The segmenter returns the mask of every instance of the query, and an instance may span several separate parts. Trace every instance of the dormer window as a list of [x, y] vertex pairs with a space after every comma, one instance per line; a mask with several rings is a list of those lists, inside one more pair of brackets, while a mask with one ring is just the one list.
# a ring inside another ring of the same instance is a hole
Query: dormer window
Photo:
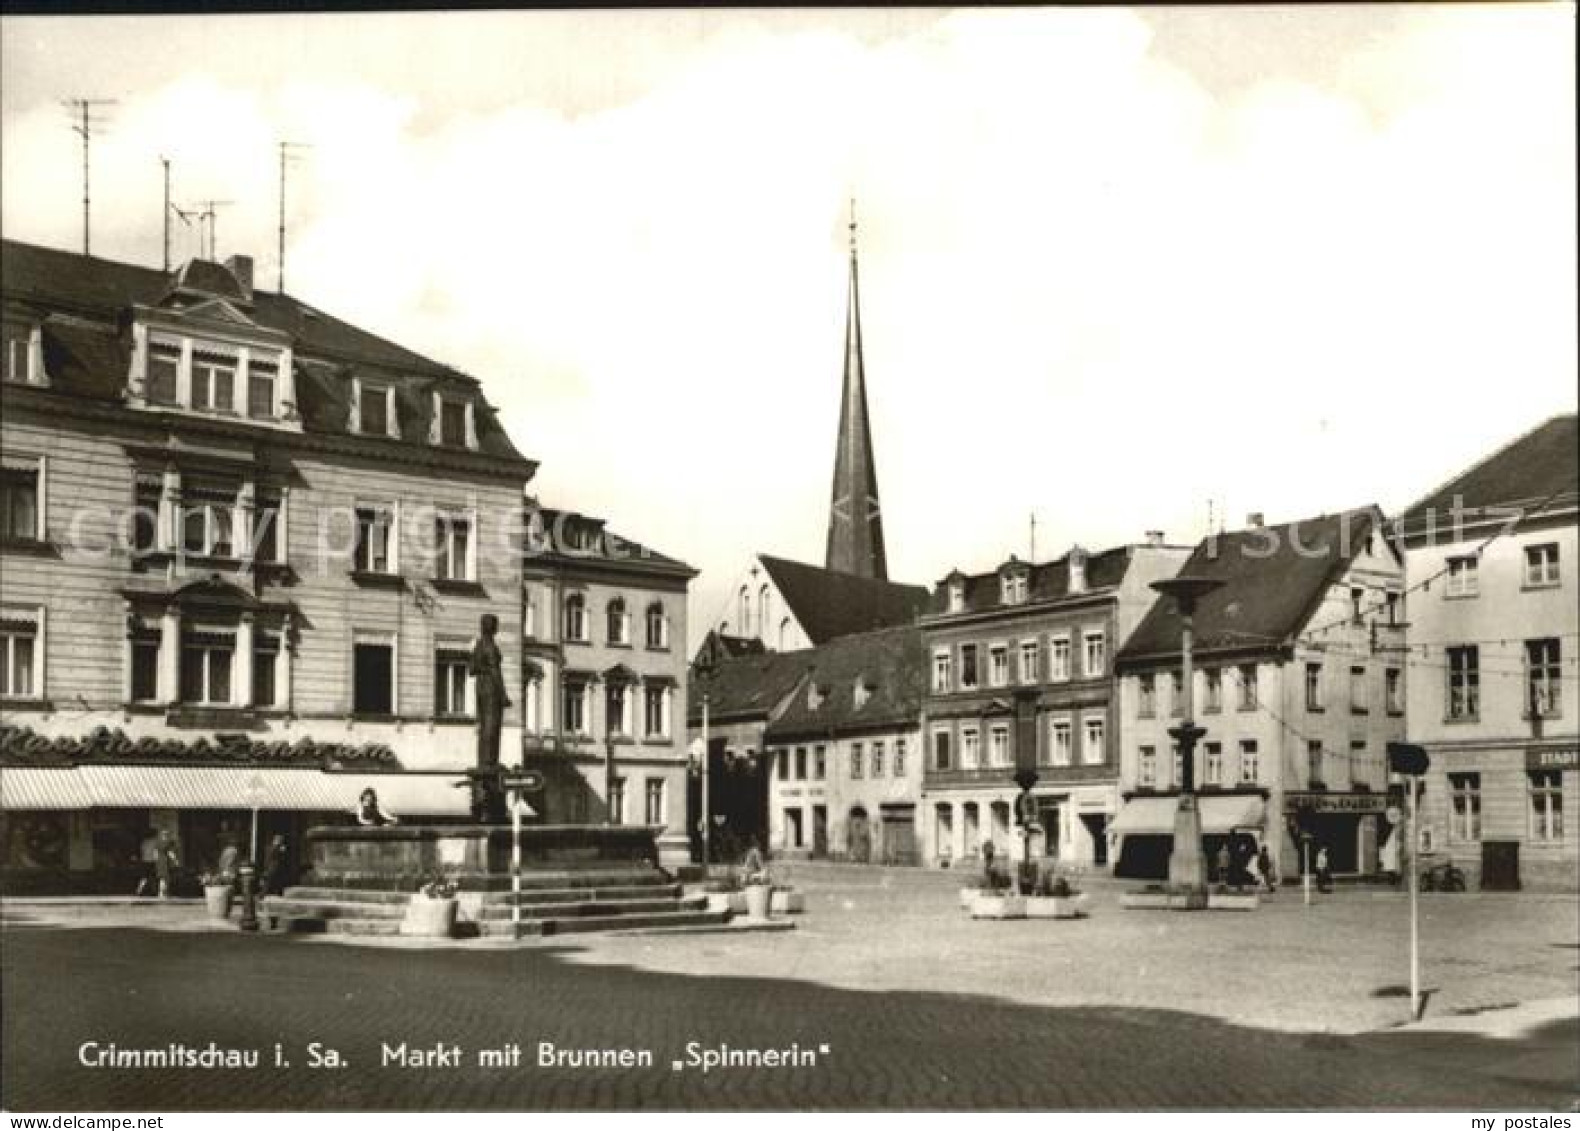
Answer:
[[44, 385], [48, 382], [44, 371], [42, 345], [42, 328], [36, 325], [17, 324], [5, 324], [3, 331], [3, 354], [0, 358], [0, 376], [7, 383]]
[[365, 435], [399, 437], [395, 400], [395, 390], [393, 386], [372, 384], [355, 377], [353, 384], [353, 430]]
[[858, 677], [853, 686], [853, 698], [854, 708], [858, 710], [864, 707], [870, 698], [871, 690], [864, 678]]
[[807, 706], [809, 710], [814, 711], [820, 709], [825, 697], [825, 690], [813, 681], [807, 687]]
[[1001, 600], [1003, 604], [1019, 604], [1025, 602], [1027, 595], [1027, 574], [1022, 570], [1017, 568], [1001, 576]]
[[180, 350], [171, 345], [163, 343], [154, 343], [149, 346], [146, 369], [146, 396], [150, 403], [161, 405], [174, 405], [178, 403], [178, 376], [180, 368]]
[[247, 415], [254, 419], [269, 419], [276, 416], [277, 380], [278, 371], [275, 363], [254, 360], [249, 368]]
[[236, 373], [235, 360], [215, 354], [194, 350], [191, 371], [191, 406], [196, 409], [229, 413], [234, 411], [234, 389]]
[[955, 577], [948, 582], [948, 612], [955, 613], [963, 611], [965, 606], [965, 582], [963, 578]]

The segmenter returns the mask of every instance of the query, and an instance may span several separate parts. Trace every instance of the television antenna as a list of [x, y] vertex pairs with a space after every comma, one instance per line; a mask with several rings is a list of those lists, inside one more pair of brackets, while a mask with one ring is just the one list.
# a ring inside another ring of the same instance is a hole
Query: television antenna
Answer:
[[71, 129], [80, 135], [82, 142], [83, 224], [83, 255], [90, 255], [91, 238], [90, 147], [94, 128], [107, 126], [107, 121], [103, 114], [103, 108], [117, 104], [117, 100], [112, 99], [79, 97], [63, 100], [62, 104], [70, 113]]
[[307, 143], [282, 140], [278, 142], [279, 158], [279, 212], [278, 225], [277, 292], [284, 293], [284, 283], [286, 228], [286, 199], [287, 168], [291, 163], [304, 159], [302, 151], [312, 147]]

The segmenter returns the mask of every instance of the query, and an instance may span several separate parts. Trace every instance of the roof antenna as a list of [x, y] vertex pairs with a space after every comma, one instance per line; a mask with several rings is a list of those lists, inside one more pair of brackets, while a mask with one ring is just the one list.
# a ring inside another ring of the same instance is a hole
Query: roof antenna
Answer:
[[1037, 520], [1035, 512], [1031, 512], [1030, 519], [1029, 560], [1029, 565], [1035, 565], [1036, 561], [1036, 534]]
[[279, 207], [278, 230], [277, 293], [284, 293], [285, 246], [286, 242], [286, 183], [287, 167], [291, 162], [301, 159], [300, 151], [312, 147], [307, 143], [282, 140], [278, 142], [279, 156]]
[[[177, 214], [185, 221], [197, 220], [199, 224], [199, 257], [213, 262], [216, 254], [217, 244], [217, 209], [235, 204], [231, 200], [205, 200], [197, 202], [198, 208], [188, 211], [176, 210]], [[206, 247], [205, 244], [205, 225], [206, 227]]]
[[163, 167], [163, 204], [162, 225], [163, 271], [168, 275], [170, 271], [170, 220], [172, 209], [170, 194], [171, 175], [170, 170], [171, 162], [169, 158], [161, 155], [159, 159]]
[[64, 105], [72, 115], [71, 128], [82, 137], [83, 222], [83, 255], [91, 254], [90, 216], [91, 212], [90, 177], [90, 142], [94, 127], [107, 125], [104, 117], [96, 117], [100, 112], [100, 108], [115, 105], [117, 100], [97, 98], [74, 98], [63, 101]]

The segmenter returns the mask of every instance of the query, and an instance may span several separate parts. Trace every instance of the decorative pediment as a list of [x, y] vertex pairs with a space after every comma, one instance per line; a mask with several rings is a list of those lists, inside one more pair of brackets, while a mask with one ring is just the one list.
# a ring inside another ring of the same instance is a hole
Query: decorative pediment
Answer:
[[195, 320], [213, 322], [236, 326], [257, 327], [256, 321], [230, 302], [222, 299], [212, 299], [184, 308], [180, 312], [183, 316]]

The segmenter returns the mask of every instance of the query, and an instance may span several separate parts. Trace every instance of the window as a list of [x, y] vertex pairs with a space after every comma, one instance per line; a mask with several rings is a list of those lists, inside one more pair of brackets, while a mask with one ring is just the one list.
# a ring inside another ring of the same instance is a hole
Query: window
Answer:
[[961, 769], [974, 769], [979, 767], [979, 735], [976, 727], [962, 727], [960, 734]]
[[649, 825], [659, 826], [666, 824], [665, 809], [665, 783], [663, 779], [648, 778], [645, 785], [645, 822]]
[[183, 507], [183, 527], [182, 548], [190, 554], [228, 558], [234, 556], [234, 495], [218, 490], [192, 489], [186, 495], [192, 501]]
[[1069, 680], [1070, 676], [1070, 638], [1061, 636], [1050, 638], [1050, 668], [1049, 679], [1057, 681]]
[[864, 775], [864, 748], [862, 743], [856, 742], [851, 744], [850, 753], [850, 778], [855, 779], [861, 779]]
[[1370, 764], [1367, 753], [1367, 742], [1363, 739], [1351, 739], [1349, 747], [1349, 775], [1353, 786], [1365, 785], [1369, 787], [1371, 781], [1369, 772]]
[[795, 780], [802, 781], [806, 780], [807, 772], [807, 750], [803, 747], [797, 747], [794, 754]]
[[1530, 587], [1541, 587], [1555, 585], [1559, 583], [1559, 546], [1555, 543], [1528, 546], [1525, 549], [1525, 586]]
[[1322, 692], [1322, 663], [1306, 663], [1305, 668], [1305, 689], [1306, 711], [1311, 712], [1319, 712], [1324, 710]]
[[0, 614], [0, 697], [29, 699], [39, 695], [35, 666], [37, 652], [38, 628], [35, 622]]
[[138, 474], [134, 488], [134, 507], [131, 534], [133, 548], [138, 551], [150, 551], [159, 547], [163, 540], [160, 529], [160, 513], [163, 494], [162, 479], [159, 475]]
[[353, 713], [360, 715], [392, 715], [395, 709], [395, 693], [394, 647], [392, 643], [358, 640], [353, 645]]
[[667, 650], [669, 646], [669, 623], [662, 603], [654, 602], [646, 610], [646, 648], [657, 650]]
[[1259, 777], [1259, 754], [1257, 742], [1253, 740], [1241, 740], [1240, 745], [1240, 779], [1242, 783], [1255, 785], [1258, 781]]
[[1138, 699], [1137, 718], [1154, 718], [1156, 713], [1156, 683], [1155, 676], [1151, 674], [1146, 674], [1138, 677]]
[[977, 646], [973, 644], [965, 644], [960, 647], [961, 659], [961, 688], [966, 689], [971, 689], [976, 687], [978, 683], [977, 658]]
[[191, 392], [193, 408], [228, 413], [234, 411], [235, 360], [201, 352], [193, 352], [191, 369]]
[[631, 735], [628, 713], [631, 705], [631, 697], [628, 686], [624, 682], [612, 681], [605, 686], [605, 730], [608, 735], [624, 737]]
[[443, 580], [473, 580], [474, 576], [472, 547], [473, 543], [472, 521], [468, 516], [453, 514], [438, 514], [435, 519], [435, 578]]
[[1101, 764], [1105, 758], [1105, 721], [1101, 718], [1086, 718], [1084, 722], [1082, 757], [1083, 763], [1089, 765]]
[[786, 808], [784, 812], [786, 848], [797, 849], [804, 846], [803, 811], [800, 806]]
[[1052, 721], [1050, 732], [1050, 752], [1051, 764], [1055, 766], [1068, 766], [1072, 763], [1073, 747], [1073, 729], [1070, 721], [1061, 719]]
[[1184, 760], [1183, 749], [1178, 742], [1171, 743], [1172, 773], [1171, 784], [1177, 788], [1184, 788]]
[[1001, 596], [1003, 604], [1017, 604], [1022, 603], [1026, 600], [1027, 588], [1027, 575], [1018, 572], [1006, 575], [1001, 578]]
[[648, 738], [669, 738], [669, 688], [661, 686], [645, 686], [644, 691], [644, 721], [645, 733]]
[[946, 730], [938, 730], [933, 732], [933, 761], [935, 770], [942, 771], [949, 771], [952, 765], [950, 743], [951, 734]]
[[859, 710], [869, 701], [871, 690], [864, 677], [859, 676], [853, 684], [852, 693], [852, 700], [854, 709]]
[[148, 348], [145, 379], [145, 397], [152, 404], [173, 405], [178, 402], [178, 375], [180, 364], [180, 355], [178, 350], [170, 346], [154, 344]]
[[1139, 746], [1138, 766], [1139, 764], [1138, 781], [1140, 787], [1150, 789], [1156, 787], [1156, 750], [1154, 746], [1148, 745]]
[[587, 706], [587, 696], [590, 685], [584, 680], [567, 680], [562, 687], [561, 715], [565, 730], [570, 734], [577, 736], [586, 736], [590, 733]]
[[391, 508], [379, 506], [361, 506], [356, 509], [357, 537], [354, 555], [354, 567], [357, 572], [375, 574], [394, 574], [395, 566], [392, 550], [394, 518]]
[[614, 598], [608, 602], [606, 609], [606, 617], [607, 643], [615, 645], [628, 645], [630, 641], [630, 620], [624, 599]]
[[566, 597], [564, 605], [564, 633], [566, 640], [584, 642], [588, 641], [588, 628], [585, 598], [580, 594], [573, 593]]
[[1036, 640], [1021, 641], [1020, 648], [1020, 661], [1019, 678], [1021, 683], [1035, 683], [1040, 679], [1039, 662], [1039, 647]]
[[895, 742], [895, 746], [893, 762], [893, 777], [898, 778], [904, 778], [906, 771], [907, 749], [907, 740], [899, 737]]
[[1476, 595], [1479, 590], [1479, 562], [1476, 556], [1451, 557], [1447, 561], [1447, 573], [1446, 594], [1450, 597], [1463, 597]]
[[281, 650], [281, 640], [277, 634], [260, 634], [254, 639], [252, 677], [252, 705], [262, 708], [271, 708], [279, 705], [278, 693], [277, 666]]
[[940, 649], [933, 654], [933, 675], [932, 688], [935, 693], [947, 693], [950, 689], [951, 665], [949, 652], [945, 649]]
[[827, 778], [827, 754], [825, 745], [819, 744], [813, 749], [813, 780], [822, 781]]
[[131, 645], [131, 702], [152, 702], [157, 700], [159, 695], [158, 682], [160, 643], [157, 633], [139, 632], [134, 638]]
[[1084, 636], [1084, 673], [1088, 678], [1101, 675], [1105, 669], [1106, 661], [1106, 647], [1105, 634], [1101, 631], [1087, 631]]
[[1450, 810], [1449, 835], [1453, 840], [1472, 841], [1479, 840], [1481, 835], [1481, 776], [1479, 772], [1449, 773], [1451, 806]]
[[996, 687], [1002, 687], [1008, 683], [1009, 675], [1008, 651], [1006, 645], [994, 645], [989, 648], [990, 670], [990, 685]]
[[1479, 650], [1476, 644], [1447, 648], [1448, 664], [1448, 719], [1453, 720], [1474, 720], [1479, 715]]
[[275, 397], [277, 368], [272, 364], [252, 360], [249, 365], [248, 376], [248, 415], [253, 418], [272, 418], [275, 414]]
[[21, 325], [5, 325], [3, 332], [3, 357], [0, 362], [3, 367], [3, 381], [15, 383], [28, 383], [30, 379], [30, 358], [33, 335], [33, 328]]
[[30, 541], [43, 539], [40, 500], [40, 470], [36, 462], [30, 467], [13, 465], [8, 458], [7, 465], [0, 469], [0, 538]]
[[962, 612], [965, 604], [965, 587], [963, 582], [958, 580], [949, 582], [948, 591], [948, 612]]
[[1349, 594], [1350, 600], [1350, 606], [1351, 622], [1358, 625], [1363, 623], [1363, 609], [1365, 589], [1361, 587], [1351, 587]]
[[1207, 785], [1219, 786], [1223, 785], [1223, 758], [1221, 742], [1207, 742], [1204, 747], [1205, 756], [1204, 781]]
[[997, 724], [990, 729], [990, 765], [997, 767], [1007, 766], [1011, 764], [1009, 729], [1007, 725]]
[[467, 447], [466, 407], [463, 402], [445, 400], [441, 402], [440, 419], [440, 442], [446, 446]]
[[365, 384], [359, 384], [359, 397], [358, 430], [364, 434], [382, 436], [392, 434], [394, 389], [390, 387]]
[[208, 705], [229, 705], [232, 700], [232, 671], [235, 643], [233, 633], [187, 632], [182, 641], [180, 668], [180, 682], [181, 700], [186, 703]]
[[1204, 671], [1205, 693], [1204, 713], [1217, 713], [1222, 711], [1222, 670], [1217, 668], [1209, 668]]
[[1387, 712], [1391, 715], [1403, 714], [1405, 710], [1403, 678], [1402, 670], [1397, 668], [1387, 668], [1385, 672], [1385, 702]]
[[254, 511], [252, 539], [252, 558], [257, 561], [281, 563], [285, 560], [284, 553], [285, 540], [283, 526], [284, 512], [282, 495], [271, 492], [259, 493]]
[[1367, 686], [1367, 672], [1365, 666], [1350, 666], [1350, 706], [1352, 714], [1366, 714], [1369, 709]]
[[1239, 709], [1245, 711], [1254, 710], [1258, 707], [1257, 669], [1255, 665], [1242, 665], [1237, 669], [1240, 688], [1239, 703]]
[[441, 716], [465, 716], [469, 714], [469, 654], [457, 649], [441, 649], [436, 653], [435, 670], [435, 714]]
[[1313, 788], [1326, 782], [1323, 760], [1323, 743], [1319, 740], [1307, 740], [1307, 749], [1308, 764], [1307, 771], [1308, 785]]
[[1526, 708], [1529, 717], [1558, 717], [1561, 713], [1561, 670], [1560, 641], [1557, 637], [1525, 641], [1527, 697]]
[[870, 768], [870, 776], [875, 779], [883, 777], [884, 773], [885, 753], [885, 744], [881, 740], [872, 742]]
[[776, 752], [775, 757], [777, 764], [777, 776], [780, 781], [788, 781], [790, 777], [790, 752], [788, 748]]
[[609, 788], [608, 809], [609, 819], [612, 824], [623, 824], [625, 820], [625, 778], [616, 776], [610, 779]]
[[1528, 775], [1530, 803], [1530, 837], [1533, 841], [1546, 842], [1561, 842], [1564, 836], [1562, 778], [1561, 771], [1530, 771]]

